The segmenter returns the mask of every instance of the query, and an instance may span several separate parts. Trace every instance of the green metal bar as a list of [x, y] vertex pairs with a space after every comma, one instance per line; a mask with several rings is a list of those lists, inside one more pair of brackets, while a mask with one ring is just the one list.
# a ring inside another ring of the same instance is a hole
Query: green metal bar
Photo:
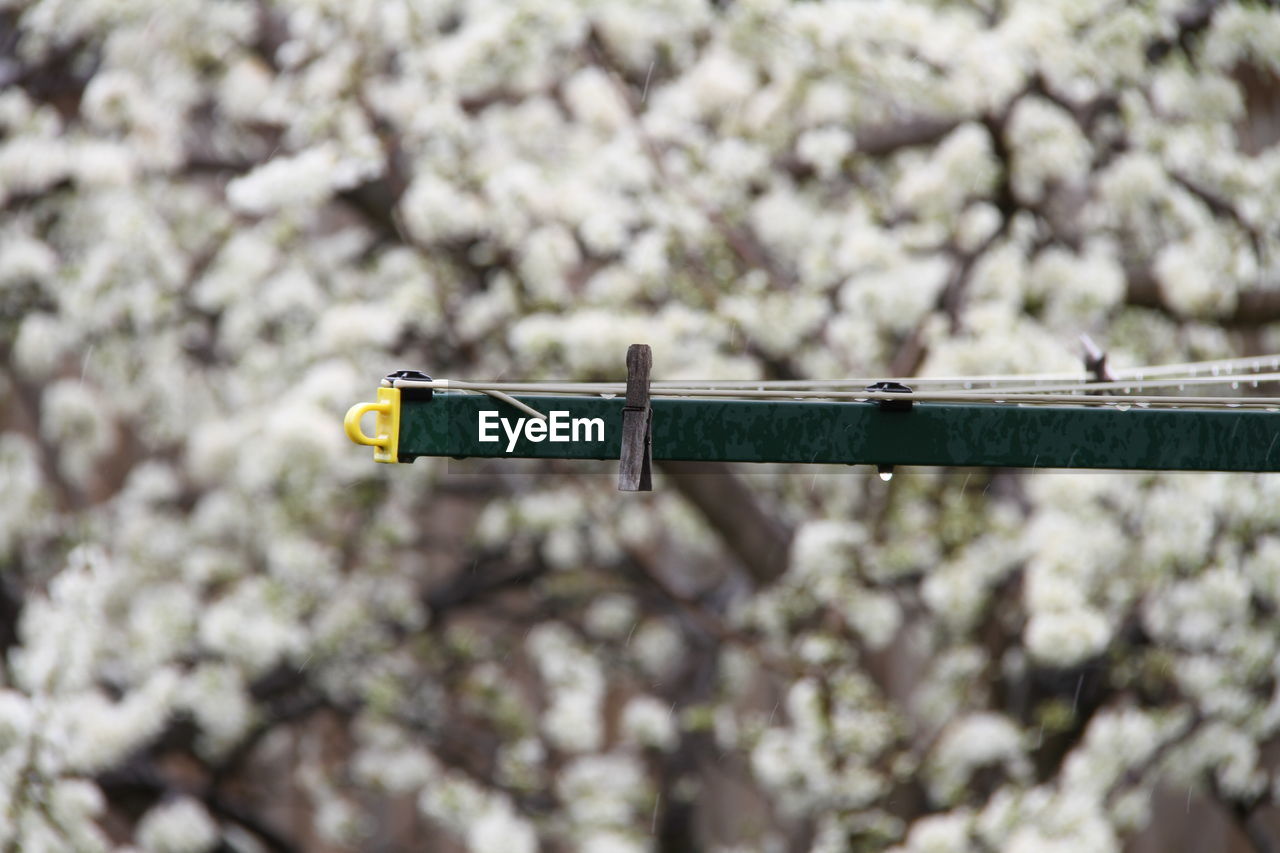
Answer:
[[[1253, 471], [1280, 471], [1280, 413], [1251, 410], [1183, 410], [918, 403], [908, 412], [885, 411], [877, 403], [682, 399], [653, 399], [653, 458], [659, 460], [1056, 468]], [[560, 419], [600, 419], [603, 437], [579, 431], [579, 441], [533, 441], [523, 432], [508, 453], [509, 439], [496, 417], [504, 418], [513, 430], [526, 415], [511, 406], [480, 395], [436, 391], [430, 400], [405, 400], [400, 409], [399, 461], [419, 456], [618, 459], [624, 400], [587, 397], [516, 396], [543, 413], [564, 412]], [[499, 440], [480, 442], [479, 418], [486, 411]]]

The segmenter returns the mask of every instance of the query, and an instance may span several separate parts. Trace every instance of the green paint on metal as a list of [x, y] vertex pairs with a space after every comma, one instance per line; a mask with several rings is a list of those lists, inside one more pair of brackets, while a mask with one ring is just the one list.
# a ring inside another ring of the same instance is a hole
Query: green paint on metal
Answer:
[[[1104, 407], [1067, 407], [918, 403], [908, 412], [884, 412], [876, 403], [683, 399], [654, 399], [653, 456], [655, 460], [1122, 469], [1254, 471], [1280, 471], [1280, 414], [1254, 410], [1181, 410]], [[403, 462], [415, 456], [617, 459], [621, 436], [622, 398], [519, 396], [520, 400], [543, 412], [564, 411], [572, 418], [601, 418], [605, 424], [603, 441], [554, 442], [519, 439], [510, 453], [501, 426], [496, 443], [478, 441], [480, 412], [493, 411], [513, 424], [526, 414], [486, 396], [437, 392], [430, 400], [406, 402], [402, 407], [399, 452]]]

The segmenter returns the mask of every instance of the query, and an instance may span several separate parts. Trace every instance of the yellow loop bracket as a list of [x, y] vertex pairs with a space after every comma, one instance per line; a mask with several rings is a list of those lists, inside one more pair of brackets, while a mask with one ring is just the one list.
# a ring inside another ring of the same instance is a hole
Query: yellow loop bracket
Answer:
[[[355, 443], [374, 447], [374, 458], [376, 462], [398, 463], [398, 442], [400, 422], [400, 389], [380, 386], [377, 390], [378, 402], [365, 402], [356, 404], [349, 409], [343, 422], [347, 436]], [[371, 412], [376, 414], [374, 438], [367, 435], [362, 431], [361, 420], [364, 415]]]

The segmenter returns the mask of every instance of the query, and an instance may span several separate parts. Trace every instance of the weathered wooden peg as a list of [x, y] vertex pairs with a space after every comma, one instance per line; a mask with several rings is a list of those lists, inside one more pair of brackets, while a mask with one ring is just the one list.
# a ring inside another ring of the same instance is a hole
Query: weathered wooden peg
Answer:
[[623, 416], [618, 483], [618, 489], [624, 491], [652, 491], [652, 408], [650, 404], [650, 377], [652, 365], [652, 355], [650, 347], [644, 344], [634, 344], [628, 347], [626, 359], [628, 373], [626, 397]]

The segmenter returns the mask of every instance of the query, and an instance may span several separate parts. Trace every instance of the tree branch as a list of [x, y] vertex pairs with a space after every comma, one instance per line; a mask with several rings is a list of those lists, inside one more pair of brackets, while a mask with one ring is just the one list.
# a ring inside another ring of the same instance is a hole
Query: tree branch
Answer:
[[176, 794], [188, 794], [198, 799], [213, 813], [239, 825], [254, 835], [267, 849], [276, 853], [294, 853], [301, 848], [252, 813], [228, 803], [213, 790], [193, 791], [171, 783], [148, 762], [133, 763], [101, 773], [95, 780], [112, 802], [132, 798], [142, 810], [148, 809], [166, 796]]
[[505, 572], [494, 571], [505, 563], [505, 555], [487, 555], [475, 559], [468, 568], [461, 569], [448, 581], [428, 591], [422, 599], [435, 621], [450, 611], [483, 601], [492, 595], [509, 588], [528, 585], [546, 573], [548, 568], [544, 561], [536, 557], [526, 564]]
[[1190, 56], [1190, 39], [1208, 28], [1216, 11], [1222, 4], [1222, 0], [1205, 0], [1183, 11], [1176, 16], [1177, 30], [1168, 36], [1152, 41], [1147, 48], [1147, 59], [1153, 63], [1158, 62], [1170, 53], [1175, 45], [1181, 47]]
[[766, 586], [777, 580], [786, 570], [792, 535], [790, 528], [761, 507], [755, 496], [727, 466], [710, 463], [664, 461], [658, 463], [663, 473], [701, 513], [729, 550], [741, 562], [758, 586]]
[[1238, 294], [1235, 309], [1225, 316], [1200, 318], [1188, 317], [1168, 303], [1153, 270], [1149, 267], [1134, 267], [1127, 270], [1126, 304], [1158, 311], [1179, 323], [1199, 319], [1238, 329], [1250, 329], [1280, 321], [1280, 289], [1270, 287], [1243, 291]]
[[870, 156], [883, 156], [905, 148], [929, 145], [939, 141], [962, 123], [963, 119], [955, 117], [918, 116], [895, 122], [861, 128], [855, 131], [855, 152]]

